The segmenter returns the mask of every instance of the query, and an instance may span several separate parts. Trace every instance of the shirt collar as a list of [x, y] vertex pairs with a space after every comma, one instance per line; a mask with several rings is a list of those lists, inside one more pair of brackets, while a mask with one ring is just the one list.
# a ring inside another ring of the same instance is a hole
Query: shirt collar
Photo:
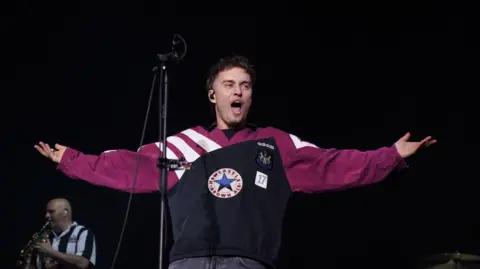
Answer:
[[61, 237], [63, 236], [70, 231], [71, 228], [77, 226], [78, 224], [75, 220], [70, 226], [61, 233], [59, 234], [61, 235], [57, 235], [55, 232], [51, 232], [53, 233], [55, 237]]
[[[217, 126], [216, 122], [213, 122], [212, 124], [205, 128], [206, 130], [210, 132], [214, 130]], [[254, 130], [255, 130], [259, 127], [257, 125], [249, 123], [248, 123], [242, 128], [248, 128]]]

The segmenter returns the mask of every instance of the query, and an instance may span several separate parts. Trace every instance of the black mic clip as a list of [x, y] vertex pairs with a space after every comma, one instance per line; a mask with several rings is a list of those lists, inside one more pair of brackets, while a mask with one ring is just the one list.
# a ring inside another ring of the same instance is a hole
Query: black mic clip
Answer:
[[188, 170], [190, 167], [191, 163], [187, 162], [183, 156], [182, 158], [178, 159], [170, 159], [160, 158], [159, 161], [158, 167], [161, 168], [166, 167], [168, 171], [177, 170]]
[[[166, 54], [157, 54], [158, 59], [162, 62], [179, 61], [183, 59], [187, 52], [187, 44], [184, 38], [178, 34], [173, 35], [172, 44], [172, 51]], [[179, 53], [178, 48], [177, 48], [180, 43], [182, 45], [182, 49]]]

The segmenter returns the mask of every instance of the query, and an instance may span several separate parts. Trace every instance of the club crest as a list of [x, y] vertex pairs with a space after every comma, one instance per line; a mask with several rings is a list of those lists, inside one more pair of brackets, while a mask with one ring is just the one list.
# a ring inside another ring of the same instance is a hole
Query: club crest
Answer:
[[273, 155], [270, 151], [266, 150], [260, 150], [257, 154], [255, 161], [257, 162], [257, 164], [264, 168], [268, 169], [272, 169], [273, 165]]
[[219, 198], [231, 198], [235, 196], [242, 190], [243, 186], [243, 180], [241, 176], [238, 172], [233, 169], [229, 168], [223, 168], [216, 171], [209, 177], [208, 182], [208, 188], [211, 193], [215, 196]]

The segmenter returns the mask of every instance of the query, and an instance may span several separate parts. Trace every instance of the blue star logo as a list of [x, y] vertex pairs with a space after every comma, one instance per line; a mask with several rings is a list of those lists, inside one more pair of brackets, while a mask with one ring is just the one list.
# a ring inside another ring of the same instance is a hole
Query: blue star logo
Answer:
[[236, 180], [233, 178], [227, 178], [226, 174], [223, 174], [222, 178], [215, 181], [217, 183], [220, 185], [218, 189], [218, 191], [223, 190], [221, 189], [226, 188], [230, 190], [231, 191], [233, 191], [231, 185], [232, 182]]

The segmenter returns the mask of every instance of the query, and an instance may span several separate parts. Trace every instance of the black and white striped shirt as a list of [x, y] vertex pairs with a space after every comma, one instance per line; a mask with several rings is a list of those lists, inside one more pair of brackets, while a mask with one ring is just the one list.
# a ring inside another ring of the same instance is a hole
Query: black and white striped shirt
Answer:
[[[96, 247], [95, 236], [90, 230], [74, 221], [74, 223], [70, 227], [58, 235], [54, 232], [50, 235], [50, 239], [53, 249], [63, 253], [80, 256], [84, 257], [90, 261], [90, 266], [95, 266], [96, 262]], [[42, 255], [38, 255], [36, 261], [37, 269], [43, 269], [50, 268], [49, 263], [52, 263], [51, 259]], [[60, 264], [55, 268], [62, 269], [63, 265]]]

